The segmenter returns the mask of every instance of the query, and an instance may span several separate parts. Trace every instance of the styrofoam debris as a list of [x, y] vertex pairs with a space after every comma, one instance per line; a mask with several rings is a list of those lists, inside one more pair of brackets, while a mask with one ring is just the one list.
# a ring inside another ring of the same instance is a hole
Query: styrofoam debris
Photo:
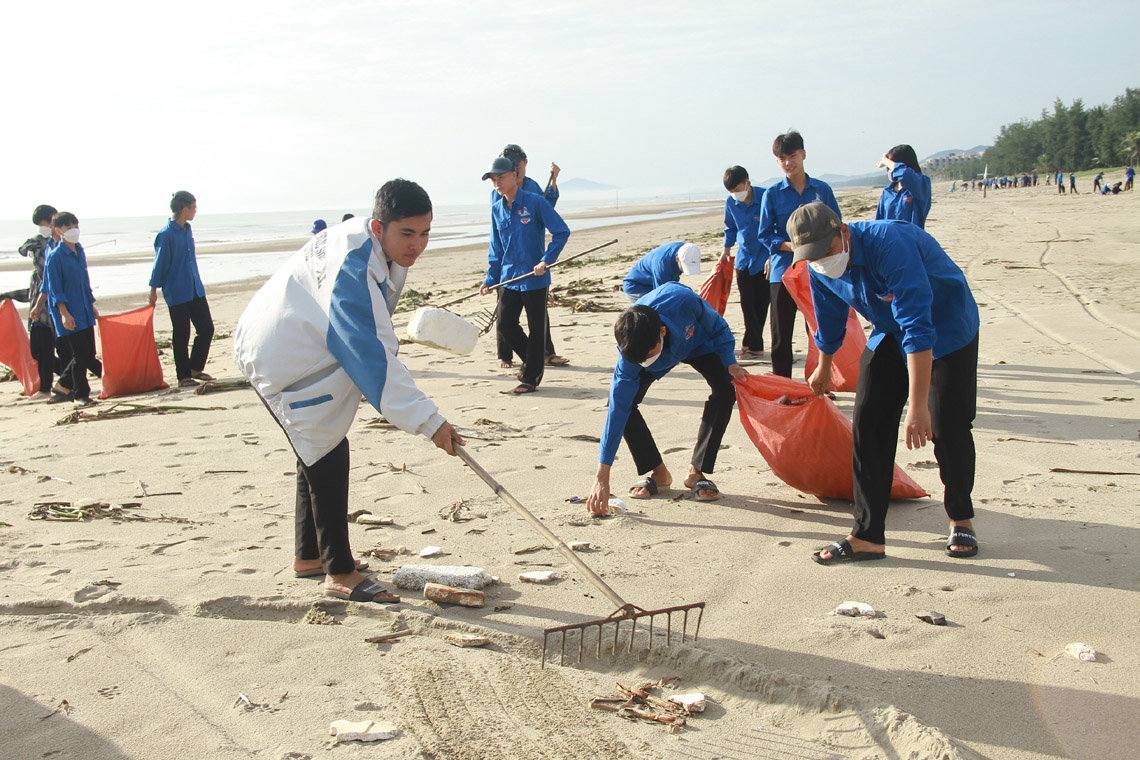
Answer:
[[627, 505], [620, 499], [615, 497], [611, 497], [608, 502], [608, 508], [606, 514], [611, 516], [614, 515], [627, 514]]
[[474, 647], [483, 646], [490, 643], [490, 639], [484, 636], [455, 632], [448, 632], [443, 635], [444, 640], [453, 645], [460, 647]]
[[592, 547], [591, 542], [587, 541], [579, 541], [577, 542], [572, 542], [568, 544], [569, 548], [574, 551], [589, 551]]
[[426, 546], [419, 553], [420, 558], [425, 558], [439, 556], [444, 553], [442, 548], [438, 546]]
[[422, 591], [426, 583], [436, 583], [457, 588], [472, 589], [479, 589], [498, 580], [479, 567], [467, 566], [402, 565], [392, 576], [393, 583], [400, 588]]
[[394, 521], [393, 517], [389, 516], [377, 516], [370, 514], [362, 514], [357, 517], [355, 521], [359, 524], [370, 525], [391, 525]]
[[519, 580], [532, 583], [548, 583], [556, 577], [555, 571], [532, 571], [523, 573], [518, 576]]
[[349, 741], [380, 741], [393, 738], [398, 735], [398, 730], [394, 725], [367, 720], [361, 721], [338, 720], [332, 722], [329, 729], [330, 735], [335, 736], [338, 742]]
[[1066, 646], [1065, 652], [1076, 659], [1085, 662], [1097, 661], [1097, 651], [1088, 645], [1083, 643], [1075, 642]]
[[430, 307], [421, 307], [414, 314], [407, 328], [409, 338], [414, 342], [444, 350], [459, 355], [468, 355], [473, 351], [479, 336], [479, 329], [459, 316], [441, 309]]
[[668, 701], [678, 704], [686, 708], [690, 712], [700, 712], [704, 711], [706, 704], [705, 696], [701, 693], [695, 692], [696, 693], [676, 694], [668, 696]]
[[864, 603], [853, 601], [845, 601], [834, 609], [834, 614], [855, 617], [861, 616], [871, 618], [876, 617], [877, 614], [873, 607]]

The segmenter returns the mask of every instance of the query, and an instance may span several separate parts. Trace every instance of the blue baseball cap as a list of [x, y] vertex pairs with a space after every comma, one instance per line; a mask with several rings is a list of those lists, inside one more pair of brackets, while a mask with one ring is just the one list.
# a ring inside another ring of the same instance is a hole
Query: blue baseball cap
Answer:
[[314, 221], [312, 229], [310, 234], [316, 234], [321, 231], [325, 230], [327, 227], [327, 223], [322, 219], [318, 219]]

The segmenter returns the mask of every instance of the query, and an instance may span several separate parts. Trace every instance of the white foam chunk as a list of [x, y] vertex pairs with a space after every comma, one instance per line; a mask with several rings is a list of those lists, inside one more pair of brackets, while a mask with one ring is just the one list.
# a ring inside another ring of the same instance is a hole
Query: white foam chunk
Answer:
[[398, 729], [392, 725], [369, 720], [359, 721], [337, 720], [330, 723], [330, 735], [335, 736], [338, 741], [380, 741], [394, 738], [398, 733]]
[[479, 336], [479, 329], [458, 315], [433, 307], [421, 307], [414, 315], [408, 326], [408, 336], [412, 341], [459, 355], [468, 355], [473, 351]]
[[400, 588], [422, 591], [426, 583], [436, 583], [457, 588], [470, 589], [480, 589], [487, 585], [495, 582], [495, 578], [486, 572], [483, 568], [466, 566], [402, 565], [392, 576], [393, 583]]
[[692, 693], [670, 695], [668, 701], [678, 704], [686, 708], [690, 712], [703, 712], [706, 706], [706, 700], [704, 694], [697, 692]]
[[532, 571], [523, 573], [518, 576], [519, 580], [532, 583], [547, 583], [555, 578], [555, 571]]
[[871, 618], [876, 617], [877, 614], [873, 607], [867, 604], [855, 601], [845, 601], [834, 609], [835, 614], [856, 617], [862, 616]]

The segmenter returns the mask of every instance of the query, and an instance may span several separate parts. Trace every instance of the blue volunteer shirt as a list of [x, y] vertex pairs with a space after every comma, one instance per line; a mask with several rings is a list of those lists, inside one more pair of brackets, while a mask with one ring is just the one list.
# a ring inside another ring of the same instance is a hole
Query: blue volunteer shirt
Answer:
[[[524, 180], [520, 189], [542, 196], [550, 203], [551, 207], [555, 207], [561, 193], [554, 186], [548, 185], [546, 189], [541, 188], [535, 180], [528, 176]], [[496, 199], [500, 197], [496, 190], [491, 190], [490, 203], [494, 206]]]
[[162, 289], [163, 297], [168, 307], [190, 302], [196, 298], [205, 296], [205, 291], [196, 262], [194, 241], [190, 224], [180, 226], [171, 219], [157, 235], [154, 242], [155, 260], [149, 283], [149, 287]]
[[679, 282], [682, 271], [677, 259], [677, 252], [684, 244], [683, 240], [662, 245], [646, 254], [634, 264], [623, 282], [623, 291], [630, 296], [639, 297], [667, 282]]
[[600, 444], [600, 463], [612, 465], [644, 372], [659, 380], [679, 363], [705, 354], [716, 354], [727, 367], [737, 362], [734, 353], [735, 341], [726, 321], [691, 289], [679, 283], [666, 283], [640, 298], [636, 304], [651, 307], [657, 312], [666, 328], [663, 348], [659, 357], [648, 369], [628, 361], [620, 353], [612, 378], [606, 421]]
[[[520, 189], [512, 204], [508, 206], [505, 196], [500, 196], [492, 206], [492, 225], [487, 274], [483, 284], [491, 286], [530, 272], [541, 260], [549, 266], [557, 260], [570, 235], [568, 226], [543, 197]], [[522, 291], [547, 288], [551, 282], [549, 272], [540, 276], [533, 276], [505, 287]], [[546, 230], [551, 233], [551, 242], [544, 250]]]
[[769, 257], [768, 248], [759, 241], [758, 234], [765, 188], [753, 186], [753, 199], [751, 203], [738, 202], [729, 195], [726, 200], [724, 222], [724, 249], [730, 249], [738, 243], [739, 247], [735, 262], [735, 269], [754, 275], [760, 273]]
[[[923, 228], [931, 207], [932, 199], [932, 183], [929, 177], [900, 163], [895, 165], [890, 175], [891, 183], [884, 187], [878, 203], [875, 219], [880, 220], [894, 219], [909, 222]], [[894, 182], [900, 183], [900, 189], [894, 190]]]
[[[66, 243], [61, 241], [48, 250], [44, 268], [44, 276], [41, 292], [47, 295], [48, 303], [57, 337], [95, 326], [96, 320], [93, 306], [95, 299], [91, 288], [84, 249], [81, 244], [76, 243], [74, 252]], [[60, 304], [65, 304], [75, 323], [74, 330], [64, 329]]]
[[781, 244], [790, 240], [786, 230], [787, 221], [793, 212], [802, 205], [813, 202], [823, 202], [835, 211], [842, 220], [842, 215], [830, 186], [826, 182], [808, 177], [803, 193], [798, 193], [787, 178], [767, 189], [764, 195], [758, 234], [761, 243], [769, 250], [770, 258], [769, 283], [780, 283], [784, 272], [791, 264], [792, 252], [778, 250]]
[[874, 329], [866, 345], [873, 351], [886, 335], [893, 335], [904, 352], [910, 354], [932, 349], [935, 360], [969, 344], [980, 330], [978, 309], [963, 273], [931, 235], [912, 224], [892, 220], [850, 223], [851, 256], [849, 269], [839, 278], [827, 278], [811, 270], [809, 275], [818, 328], [813, 338], [823, 354], [834, 354], [842, 344], [850, 305], [871, 323]]

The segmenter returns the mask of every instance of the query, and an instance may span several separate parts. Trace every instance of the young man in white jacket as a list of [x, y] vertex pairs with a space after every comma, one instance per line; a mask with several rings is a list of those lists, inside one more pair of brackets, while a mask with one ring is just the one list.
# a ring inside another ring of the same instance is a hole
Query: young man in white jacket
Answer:
[[354, 218], [317, 234], [267, 281], [255, 295], [239, 320], [235, 336], [235, 361], [287, 435], [298, 459], [294, 572], [300, 578], [325, 574], [325, 594], [354, 601], [394, 602], [400, 599], [362, 574], [350, 551], [347, 522], [349, 471], [349, 448], [347, 436], [362, 396], [385, 418], [406, 432], [422, 434], [451, 456], [462, 439], [420, 390], [397, 357], [398, 345], [391, 318], [410, 268], [428, 245], [433, 206], [426, 192], [414, 182], [397, 178], [385, 184], [376, 194], [372, 219]]

